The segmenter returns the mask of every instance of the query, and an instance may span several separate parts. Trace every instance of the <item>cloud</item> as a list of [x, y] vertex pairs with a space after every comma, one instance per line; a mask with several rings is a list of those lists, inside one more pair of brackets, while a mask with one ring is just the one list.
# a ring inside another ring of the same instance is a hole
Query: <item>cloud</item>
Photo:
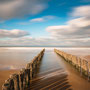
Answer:
[[42, 18], [37, 18], [30, 20], [30, 22], [43, 22], [45, 20]]
[[29, 33], [25, 31], [17, 29], [10, 30], [0, 29], [0, 38], [16, 38], [25, 36], [29, 35]]
[[62, 40], [64, 39], [60, 39], [50, 38], [52, 37], [46, 38], [47, 37], [43, 38], [45, 37], [39, 38], [33, 38], [29, 36], [25, 37], [15, 38], [12, 38], [7, 40], [3, 39], [5, 40], [0, 40], [0, 46], [77, 46], [77, 42], [78, 44], [78, 46], [90, 46], [90, 38], [88, 39], [73, 39], [75, 40], [71, 39], [66, 39]]
[[73, 9], [74, 11], [72, 13], [73, 16], [80, 16], [80, 17], [75, 18], [71, 20], [67, 21], [67, 25], [52, 26], [47, 27], [46, 29], [49, 33], [50, 32], [51, 35], [56, 38], [63, 39], [61, 38], [66, 39], [68, 39], [73, 38], [71, 39], [85, 38], [90, 38], [90, 18], [89, 17], [90, 15], [88, 10], [90, 10], [90, 6], [80, 6], [82, 7], [78, 7]]
[[[80, 7], [77, 7], [73, 9], [74, 11], [72, 12], [73, 19], [67, 21], [66, 25], [59, 25], [59, 26], [50, 26], [45, 29], [47, 30], [51, 35], [48, 37], [46, 36], [46, 37], [41, 37], [42, 38], [38, 37], [38, 38], [34, 38], [29, 36], [24, 36], [29, 34], [21, 35], [21, 37], [18, 37], [18, 38], [11, 38], [12, 37], [12, 35], [11, 36], [5, 35], [6, 37], [10, 37], [10, 39], [7, 40], [7, 39], [2, 39], [0, 40], [0, 46], [90, 46], [90, 19], [88, 14], [83, 14], [84, 12], [87, 12], [89, 9], [88, 8], [90, 8], [90, 7], [87, 8], [86, 6], [80, 6]], [[79, 15], [77, 14], [74, 15], [74, 14], [76, 11], [80, 11], [80, 12], [78, 12], [79, 13]], [[86, 9], [82, 10], [83, 13], [81, 13], [81, 10], [80, 10], [83, 7]], [[14, 37], [17, 37], [17, 35], [15, 36], [13, 35]], [[78, 8], [79, 10], [76, 9]], [[82, 16], [81, 14], [83, 14]], [[20, 35], [20, 34], [19, 34]], [[1, 36], [1, 35], [0, 35]]]
[[90, 5], [85, 5], [87, 6], [82, 6], [74, 8], [73, 11], [75, 11], [70, 14], [73, 16], [79, 16], [86, 17], [90, 17]]
[[88, 20], [85, 18], [77, 18], [79, 19], [74, 19], [67, 22], [69, 24], [65, 25], [60, 26], [62, 25], [58, 26], [50, 26], [45, 29], [49, 32], [50, 32], [50, 33], [53, 37], [60, 38], [67, 38], [65, 39], [70, 38], [74, 38], [72, 39], [79, 38], [85, 38], [90, 37], [90, 20]]
[[[69, 43], [67, 42], [59, 41], [59, 40], [52, 38], [45, 38], [47, 37], [43, 38], [44, 37], [40, 38], [33, 38], [29, 36], [25, 37], [15, 38], [13, 38], [6, 40], [5, 39], [0, 41], [0, 46], [53, 46], [64, 45]], [[62, 42], [63, 42], [63, 43], [62, 44]], [[58, 45], [57, 44], [58, 42]]]
[[16, 18], [20, 18], [25, 16], [26, 15], [33, 15], [37, 14], [41, 12], [45, 9], [46, 9], [48, 5], [45, 3], [49, 0], [0, 0], [0, 18], [7, 19]]
[[88, 5], [86, 6], [82, 6], [74, 8], [72, 13], [70, 14], [74, 17], [71, 17], [75, 19], [68, 20], [66, 23], [66, 25], [53, 26], [49, 26], [45, 29], [51, 34], [51, 38], [52, 37], [59, 40], [60, 42], [65, 43], [64, 45], [66, 45], [67, 42], [68, 45], [74, 46], [78, 46], [76, 45], [81, 46], [90, 46], [90, 11], [89, 13], [90, 9], [90, 6]]
[[52, 19], [56, 18], [54, 17], [56, 16], [43, 16], [43, 17], [31, 19], [30, 22], [41, 22], [46, 21]]

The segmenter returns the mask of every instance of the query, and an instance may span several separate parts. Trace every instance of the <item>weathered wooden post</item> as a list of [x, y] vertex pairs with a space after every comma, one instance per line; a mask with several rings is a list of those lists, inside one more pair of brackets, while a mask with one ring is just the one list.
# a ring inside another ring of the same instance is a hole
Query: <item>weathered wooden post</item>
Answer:
[[23, 90], [23, 83], [24, 75], [22, 71], [22, 69], [19, 74], [19, 80], [20, 90]]
[[10, 83], [7, 81], [6, 80], [2, 87], [2, 90], [10, 90]]
[[90, 78], [89, 67], [89, 63], [87, 61], [86, 63], [87, 71], [88, 81]]
[[21, 71], [22, 71], [23, 77], [23, 89], [25, 90], [27, 85], [26, 76], [26, 71], [24, 67]]
[[27, 85], [30, 86], [30, 68], [28, 63], [26, 66], [25, 73], [26, 77]]
[[30, 66], [30, 80], [32, 80], [33, 76], [33, 63], [31, 61]]
[[27, 85], [30, 86], [30, 69], [26, 69], [26, 75]]
[[[32, 66], [33, 64], [32, 73], [33, 78], [35, 76], [35, 72], [36, 68], [35, 70], [36, 64], [34, 59]], [[35, 59], [36, 59], [36, 58], [35, 57]]]
[[33, 77], [32, 74], [33, 69], [32, 71], [33, 66], [32, 68], [32, 62], [31, 62], [27, 64], [26, 68], [30, 70], [29, 72], [30, 76], [29, 74], [30, 77], [29, 78], [31, 81]]
[[40, 60], [39, 62], [40, 53], [37, 57], [36, 62], [36, 63], [35, 67], [38, 68]]
[[39, 64], [42, 57], [42, 56], [41, 52], [38, 57], [37, 64]]
[[14, 87], [14, 83], [12, 78], [9, 78], [9, 79], [4, 82], [6, 83], [2, 86], [2, 90], [15, 90]]
[[9, 77], [13, 79], [14, 85], [14, 90], [20, 90], [19, 83], [19, 75], [17, 74], [13, 74]]
[[76, 69], [78, 69], [78, 56], [76, 59]]
[[79, 58], [80, 62], [80, 72], [82, 76], [82, 63], [81, 58]]

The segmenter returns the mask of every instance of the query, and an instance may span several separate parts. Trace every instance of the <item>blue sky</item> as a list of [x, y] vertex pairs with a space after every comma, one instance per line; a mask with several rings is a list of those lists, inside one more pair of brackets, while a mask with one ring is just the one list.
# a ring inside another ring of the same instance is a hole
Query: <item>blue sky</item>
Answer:
[[[80, 45], [80, 46], [89, 46], [89, 43], [86, 45], [85, 42], [89, 42], [89, 36], [87, 33], [89, 31], [86, 29], [86, 31], [87, 32], [82, 33], [82, 36], [80, 36], [81, 34], [78, 35], [79, 32], [76, 32], [78, 29], [76, 31], [71, 29], [72, 28], [68, 23], [72, 20], [76, 21], [75, 22], [74, 24], [76, 25], [76, 22], [79, 22], [80, 20], [86, 23], [83, 24], [85, 24], [89, 22], [89, 18], [88, 21], [86, 21], [89, 16], [90, 4], [90, 0], [45, 0], [47, 1], [43, 0], [17, 0], [12, 1], [10, 0], [0, 0], [0, 14], [1, 12], [0, 19], [0, 33], [1, 42], [0, 40], [1, 46], [8, 45], [27, 45], [27, 44], [31, 46], [35, 45], [36, 46], [40, 45], [41, 46], [51, 46], [53, 42], [54, 47], [55, 46], [60, 46], [60, 44], [62, 41], [63, 43], [61, 46], [65, 46], [67, 44], [70, 46], [77, 46], [77, 44], [76, 43], [82, 40], [83, 40]], [[28, 43], [29, 41], [26, 43], [20, 43], [19, 40], [23, 41], [22, 40], [22, 38], [25, 38], [30, 40], [31, 43]], [[75, 33], [75, 36], [73, 33], [69, 34], [67, 33], [71, 33], [67, 29], [70, 29]], [[80, 16], [79, 14], [73, 15], [73, 13], [79, 13], [80, 11]], [[15, 40], [16, 44], [12, 42], [14, 40]], [[52, 43], [48, 43], [48, 40], [52, 41], [50, 42]], [[66, 26], [70, 27], [71, 28], [65, 28]], [[87, 15], [82, 14], [84, 13], [87, 13]], [[84, 27], [81, 28], [88, 28], [86, 26]], [[12, 33], [13, 29], [15, 33]], [[34, 42], [38, 41], [37, 44]], [[64, 35], [63, 33], [65, 32], [66, 34]], [[68, 36], [72, 38], [67, 38]], [[62, 40], [62, 39], [64, 39], [64, 43]], [[10, 40], [12, 43], [9, 43]], [[57, 27], [53, 27], [53, 26], [57, 26]], [[16, 33], [18, 34], [20, 35], [16, 35]], [[68, 31], [65, 31], [65, 29], [67, 30]], [[74, 38], [71, 40], [69, 39]], [[63, 27], [60, 26], [64, 25], [63, 26]], [[90, 26], [88, 25], [87, 25], [88, 27]], [[74, 27], [74, 28], [78, 28], [76, 27]], [[6, 34], [7, 32], [8, 34], [8, 35]], [[86, 33], [86, 36], [85, 34], [83, 33]], [[85, 35], [85, 37], [81, 37], [84, 36]], [[57, 43], [58, 42], [59, 42], [58, 45]], [[79, 29], [81, 26], [80, 27], [78, 27]], [[24, 33], [25, 33], [25, 37], [24, 34]], [[64, 36], [66, 35], [67, 37]], [[85, 11], [84, 9], [85, 7]], [[77, 21], [75, 20], [77, 19]], [[22, 30], [23, 32], [21, 32]], [[6, 42], [7, 40], [7, 44]], [[43, 41], [43, 45], [42, 43]], [[58, 28], [58, 31], [57, 29]], [[59, 34], [56, 34], [57, 33]], [[80, 39], [77, 39], [78, 38]], [[35, 40], [37, 41], [34, 41]], [[17, 43], [18, 42], [18, 44]]]

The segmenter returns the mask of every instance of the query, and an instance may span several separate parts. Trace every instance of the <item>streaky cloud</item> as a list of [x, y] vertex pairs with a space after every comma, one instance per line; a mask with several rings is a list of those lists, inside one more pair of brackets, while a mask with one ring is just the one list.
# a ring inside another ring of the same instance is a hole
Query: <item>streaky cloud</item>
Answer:
[[[4, 1], [0, 0], [0, 18], [4, 19], [19, 18], [24, 17], [26, 15], [35, 15], [41, 12], [48, 7], [47, 1], [49, 0], [2, 0]], [[4, 3], [1, 3], [2, 2]]]
[[26, 36], [30, 34], [26, 31], [21, 30], [17, 29], [10, 30], [0, 29], [0, 38], [16, 38]]

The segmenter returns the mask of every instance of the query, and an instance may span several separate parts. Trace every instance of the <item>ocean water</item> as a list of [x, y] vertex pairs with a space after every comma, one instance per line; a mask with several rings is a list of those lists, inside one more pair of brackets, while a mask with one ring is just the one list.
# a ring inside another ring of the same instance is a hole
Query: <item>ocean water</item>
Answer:
[[58, 49], [66, 52], [77, 56], [83, 56], [90, 55], [90, 48], [58, 48]]
[[43, 49], [41, 48], [29, 48], [25, 47], [27, 48], [20, 47], [22, 48], [18, 47], [14, 47], [12, 48], [0, 48], [0, 70], [6, 70], [15, 69], [19, 69], [25, 67], [26, 64], [32, 60], [34, 56], [35, 56]]
[[[0, 70], [6, 70], [15, 69], [19, 69], [25, 67], [25, 65], [33, 59], [33, 57], [37, 55], [43, 48], [44, 47], [38, 47], [40, 48], [36, 47], [31, 48], [33, 47], [1, 47], [0, 50]], [[81, 56], [83, 56], [90, 55], [90, 48], [56, 48], [58, 49], [74, 55]], [[51, 48], [45, 48], [49, 51], [52, 50], [52, 53], [54, 48], [53, 47]]]

